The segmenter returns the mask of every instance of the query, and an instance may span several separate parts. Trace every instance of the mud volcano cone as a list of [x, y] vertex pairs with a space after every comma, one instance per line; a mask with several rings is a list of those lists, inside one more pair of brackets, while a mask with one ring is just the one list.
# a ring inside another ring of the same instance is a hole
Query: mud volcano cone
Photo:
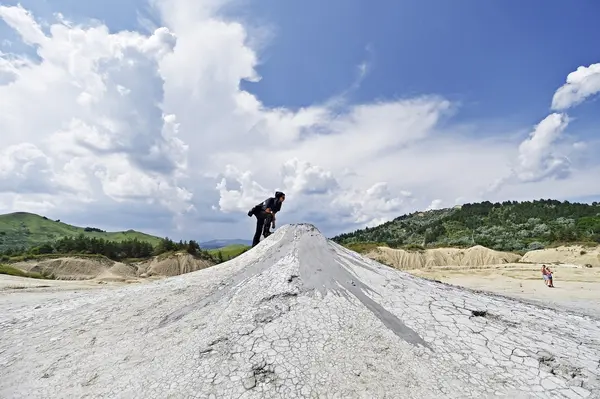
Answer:
[[455, 398], [504, 396], [508, 398], [559, 397], [599, 397], [600, 320], [566, 311], [562, 312], [501, 297], [465, 290], [416, 277], [369, 260], [330, 242], [312, 225], [286, 225], [256, 247], [233, 260], [210, 268], [144, 285], [76, 293], [55, 293], [37, 298], [25, 293], [2, 297], [0, 304], [0, 397], [5, 398]]

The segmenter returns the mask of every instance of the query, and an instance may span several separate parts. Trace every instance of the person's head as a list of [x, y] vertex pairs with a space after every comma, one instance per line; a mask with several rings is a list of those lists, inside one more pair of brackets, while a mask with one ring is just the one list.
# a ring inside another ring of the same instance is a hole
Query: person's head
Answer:
[[283, 202], [285, 199], [285, 194], [282, 192], [278, 191], [275, 193], [275, 197], [279, 202]]

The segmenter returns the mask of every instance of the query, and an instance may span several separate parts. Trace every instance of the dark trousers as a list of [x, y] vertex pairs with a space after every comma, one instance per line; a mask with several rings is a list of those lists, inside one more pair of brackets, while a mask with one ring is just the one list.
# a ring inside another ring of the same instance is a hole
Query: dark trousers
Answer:
[[260, 238], [261, 234], [266, 238], [271, 234], [270, 230], [270, 226], [272, 221], [272, 216], [267, 213], [255, 213], [254, 215], [257, 219], [255, 234], [253, 240], [252, 247], [256, 246], [260, 242]]

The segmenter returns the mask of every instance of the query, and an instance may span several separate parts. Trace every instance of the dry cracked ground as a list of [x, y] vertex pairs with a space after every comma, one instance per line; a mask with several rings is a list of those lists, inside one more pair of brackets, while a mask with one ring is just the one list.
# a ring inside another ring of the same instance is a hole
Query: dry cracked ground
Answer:
[[600, 398], [600, 320], [592, 316], [552, 309], [499, 296], [475, 292], [419, 278], [369, 260], [328, 241], [311, 225], [286, 225], [254, 249], [229, 262], [208, 269], [147, 284], [78, 292], [56, 292], [37, 297], [35, 293], [13, 293], [0, 296], [0, 398], [470, 398], [494, 397], [521, 398]]

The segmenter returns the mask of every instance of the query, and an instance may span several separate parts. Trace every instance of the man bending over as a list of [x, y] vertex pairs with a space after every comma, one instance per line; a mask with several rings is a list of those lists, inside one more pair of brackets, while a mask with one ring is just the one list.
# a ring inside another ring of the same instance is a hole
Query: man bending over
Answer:
[[256, 246], [260, 241], [261, 232], [265, 238], [271, 234], [270, 229], [271, 225], [275, 229], [275, 214], [280, 211], [282, 203], [285, 199], [285, 193], [277, 191], [274, 197], [269, 198], [254, 207], [248, 212], [248, 216], [250, 217], [254, 215], [257, 219], [256, 230], [253, 240], [252, 247]]

